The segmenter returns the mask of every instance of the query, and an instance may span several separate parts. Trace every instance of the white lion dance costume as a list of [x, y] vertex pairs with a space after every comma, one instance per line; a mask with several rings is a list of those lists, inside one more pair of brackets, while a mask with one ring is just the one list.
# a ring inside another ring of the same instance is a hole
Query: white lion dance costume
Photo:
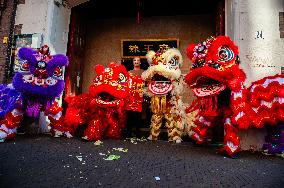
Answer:
[[159, 51], [155, 53], [154, 51], [149, 51], [146, 56], [148, 62], [150, 66], [142, 75], [142, 79], [149, 83], [145, 93], [151, 97], [151, 107], [153, 114], [151, 120], [150, 133], [149, 140], [157, 140], [160, 133], [160, 129], [162, 125], [163, 118], [165, 118], [165, 125], [167, 129], [169, 141], [173, 141], [177, 143], [181, 143], [181, 135], [183, 131], [184, 127], [184, 110], [180, 95], [182, 91], [183, 87], [183, 80], [181, 76], [180, 66], [182, 65], [183, 60], [180, 52], [176, 49], [169, 49], [166, 51]]

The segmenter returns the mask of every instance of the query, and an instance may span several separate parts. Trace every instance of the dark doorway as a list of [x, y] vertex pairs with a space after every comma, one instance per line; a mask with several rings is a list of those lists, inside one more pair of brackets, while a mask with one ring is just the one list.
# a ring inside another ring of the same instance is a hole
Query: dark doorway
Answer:
[[[225, 0], [219, 0], [187, 1], [178, 0], [174, 1], [170, 0], [159, 1], [145, 0], [102, 1], [97, 1], [91, 0], [76, 7], [72, 8], [68, 47], [68, 55], [70, 59], [70, 65], [66, 73], [67, 88], [65, 92], [66, 96], [70, 93], [77, 94], [88, 91], [88, 88], [91, 84], [94, 77], [93, 68], [95, 64], [103, 64], [105, 67], [112, 60], [119, 62], [125, 65], [128, 70], [132, 69], [132, 64], [131, 59], [123, 59], [120, 54], [120, 39], [127, 38], [160, 38], [175, 37], [180, 39], [180, 47], [183, 54], [189, 42], [197, 42], [202, 41], [211, 35], [217, 35], [224, 34], [225, 30]], [[218, 141], [223, 139], [223, 128], [220, 126], [212, 132], [213, 140]], [[142, 59], [142, 68], [147, 69], [148, 65], [145, 59]], [[188, 21], [189, 27], [184, 28]], [[148, 114], [147, 118], [150, 118]]]

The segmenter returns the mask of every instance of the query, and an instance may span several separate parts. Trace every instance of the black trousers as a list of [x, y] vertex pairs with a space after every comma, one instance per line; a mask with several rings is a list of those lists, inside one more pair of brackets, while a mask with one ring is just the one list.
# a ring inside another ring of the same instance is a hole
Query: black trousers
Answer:
[[127, 115], [126, 130], [127, 137], [131, 137], [134, 136], [139, 137], [139, 128], [141, 128], [142, 122], [142, 114], [141, 112], [131, 111], [127, 111]]

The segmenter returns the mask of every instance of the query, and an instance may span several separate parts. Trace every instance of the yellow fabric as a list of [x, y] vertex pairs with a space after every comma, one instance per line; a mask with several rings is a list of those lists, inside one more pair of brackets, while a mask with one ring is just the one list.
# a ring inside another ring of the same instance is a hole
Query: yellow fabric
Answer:
[[178, 119], [171, 111], [171, 107], [167, 107], [166, 104], [166, 97], [158, 97], [154, 96], [152, 99], [152, 108], [153, 114], [151, 120], [151, 131], [150, 131], [152, 138], [152, 140], [157, 140], [160, 133], [160, 131], [162, 124], [162, 119], [165, 118], [166, 122], [165, 126], [166, 126], [168, 134], [168, 140], [170, 141], [174, 141], [180, 139], [181, 139], [182, 129], [181, 131], [178, 125], [182, 122], [176, 120]]
[[167, 109], [166, 102], [166, 96], [162, 95], [164, 96], [153, 96], [151, 100], [152, 113], [153, 112], [155, 114], [162, 114], [166, 113]]
[[151, 120], [151, 129], [150, 134], [152, 135], [152, 139], [154, 140], [158, 140], [157, 139], [160, 133], [160, 129], [162, 125], [162, 121], [163, 115], [161, 114], [153, 114]]

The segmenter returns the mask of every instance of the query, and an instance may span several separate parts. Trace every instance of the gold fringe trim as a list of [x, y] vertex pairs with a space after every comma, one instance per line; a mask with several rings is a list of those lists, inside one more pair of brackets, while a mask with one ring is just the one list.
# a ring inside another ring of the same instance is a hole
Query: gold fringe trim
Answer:
[[152, 112], [155, 114], [163, 114], [167, 112], [166, 100], [166, 96], [164, 95], [162, 96], [154, 96], [151, 98], [151, 102]]
[[161, 114], [153, 114], [151, 120], [151, 131], [150, 131], [152, 136], [152, 140], [157, 140], [158, 137], [160, 133], [160, 129], [162, 125], [162, 121], [163, 115]]

